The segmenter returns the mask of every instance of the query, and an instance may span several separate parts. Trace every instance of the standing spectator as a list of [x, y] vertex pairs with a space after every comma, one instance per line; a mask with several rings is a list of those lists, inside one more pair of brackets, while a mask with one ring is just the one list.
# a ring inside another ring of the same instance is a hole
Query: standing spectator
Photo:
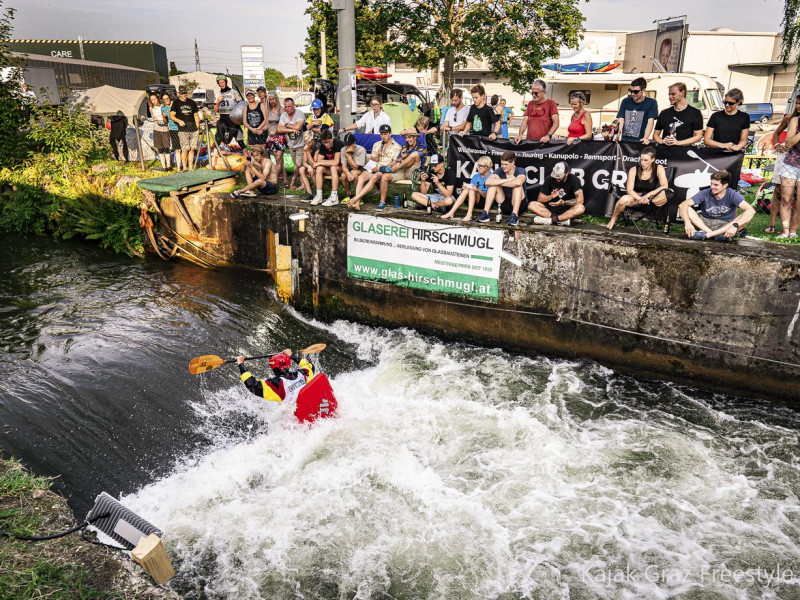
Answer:
[[247, 105], [245, 112], [244, 124], [248, 131], [247, 141], [249, 146], [265, 146], [267, 142], [265, 133], [267, 122], [264, 105], [260, 102], [255, 93], [252, 89], [247, 89], [245, 94]]
[[[316, 197], [311, 201], [311, 205], [321, 205], [327, 207], [333, 206], [339, 203], [338, 195], [339, 175], [341, 168], [341, 154], [344, 144], [338, 138], [334, 139], [332, 132], [328, 129], [322, 133], [321, 142], [314, 156], [314, 172], [316, 192]], [[328, 199], [322, 202], [324, 179], [325, 174], [330, 174], [331, 182], [331, 193]]]
[[628, 90], [628, 96], [622, 100], [615, 122], [620, 124], [620, 142], [640, 142], [644, 144], [648, 144], [656, 120], [658, 116], [658, 106], [655, 99], [647, 97], [644, 92], [647, 85], [646, 79], [640, 76], [632, 81]]
[[[789, 124], [793, 118], [800, 115], [800, 95], [796, 95], [793, 112], [785, 114], [777, 128], [770, 136], [766, 135], [761, 138], [758, 143], [759, 149], [759, 153], [763, 154], [767, 146], [771, 145], [777, 153], [771, 181], [775, 184], [775, 191], [778, 191], [778, 196], [780, 196], [780, 185], [783, 172], [783, 165], [786, 151], [785, 142]], [[773, 199], [771, 203], [770, 218], [770, 225], [765, 229], [765, 233], [770, 234], [776, 233], [775, 225], [781, 202], [780, 197], [776, 198], [773, 192]]]
[[163, 170], [167, 170], [171, 168], [170, 153], [170, 139], [168, 122], [164, 115], [161, 102], [158, 97], [158, 93], [152, 92], [148, 96], [149, 105], [148, 110], [150, 115], [149, 120], [153, 121], [153, 136], [154, 146], [161, 164]]
[[796, 116], [790, 119], [785, 145], [787, 151], [784, 156], [781, 183], [780, 216], [782, 224], [782, 232], [777, 238], [784, 239], [797, 237], [797, 230], [800, 223], [800, 205], [797, 201], [798, 186], [797, 184], [800, 179], [800, 129], [799, 125], [800, 117]]
[[619, 217], [626, 208], [641, 205], [663, 206], [667, 202], [666, 191], [669, 185], [664, 166], [655, 164], [656, 156], [656, 150], [652, 147], [647, 147], [642, 150], [638, 165], [633, 167], [629, 170], [626, 187], [626, 194], [619, 199], [614, 209], [612, 217], [606, 227], [611, 231]]
[[[365, 168], [357, 180], [355, 197], [348, 198], [348, 207], [359, 211], [362, 199], [373, 189], [374, 185], [380, 181], [384, 172], [389, 172], [402, 148], [392, 138], [392, 130], [390, 125], [384, 124], [380, 126], [380, 140], [374, 144], [370, 158], [376, 165], [370, 169]], [[385, 202], [385, 196], [380, 200]]]
[[462, 90], [457, 88], [452, 90], [451, 95], [451, 107], [446, 111], [444, 121], [441, 127], [441, 131], [457, 132], [462, 131], [466, 126], [467, 119], [469, 114], [470, 108], [463, 103], [463, 94]]
[[471, 132], [477, 135], [493, 140], [497, 139], [500, 128], [500, 123], [496, 111], [487, 105], [485, 89], [482, 85], [478, 84], [471, 88], [470, 92], [472, 96], [474, 103], [470, 108], [468, 114], [465, 127], [459, 135], [463, 136]]
[[546, 83], [541, 80], [536, 80], [533, 84], [531, 90], [533, 98], [528, 104], [517, 136], [514, 140], [518, 143], [525, 139], [532, 141], [539, 141], [546, 144], [551, 140], [552, 136], [558, 129], [560, 124], [557, 104], [552, 99], [546, 98]]
[[441, 215], [441, 219], [448, 219], [452, 218], [457, 210], [465, 200], [468, 200], [468, 210], [462, 221], [468, 222], [472, 220], [472, 215], [475, 204], [481, 199], [485, 199], [488, 189], [486, 181], [490, 174], [493, 165], [491, 159], [487, 156], [481, 156], [477, 162], [477, 172], [473, 174], [469, 183], [464, 185], [463, 189], [450, 210], [445, 214]]
[[287, 147], [288, 140], [286, 134], [279, 132], [279, 125], [282, 113], [280, 102], [277, 95], [274, 91], [269, 91], [267, 99], [267, 118], [268, 122], [267, 131], [267, 149], [274, 159], [277, 169], [277, 175], [280, 185], [287, 186], [285, 167], [283, 160], [284, 153]]
[[514, 115], [512, 109], [506, 106], [506, 98], [499, 98], [498, 105], [496, 110], [499, 116], [501, 122], [500, 137], [503, 139], [509, 139], [508, 128], [509, 124]]
[[453, 196], [457, 178], [453, 170], [445, 167], [444, 157], [440, 154], [435, 154], [430, 157], [430, 172], [421, 174], [420, 191], [412, 193], [411, 198], [416, 203], [426, 207], [429, 214], [433, 210], [444, 214], [449, 206], [454, 202]]
[[217, 124], [216, 141], [219, 143], [230, 144], [232, 140], [239, 140], [242, 133], [241, 127], [237, 125], [230, 120], [230, 114], [233, 108], [237, 103], [243, 101], [238, 91], [228, 86], [227, 78], [224, 74], [217, 77], [219, 88], [216, 97], [214, 111], [220, 114]]
[[[685, 231], [688, 238], [695, 240], [713, 239], [717, 241], [730, 241], [740, 230], [744, 229], [755, 214], [754, 208], [748, 204], [741, 194], [729, 188], [730, 180], [730, 173], [723, 169], [712, 174], [710, 188], [701, 191], [693, 197], [682, 202], [679, 207], [679, 213], [685, 224]], [[737, 209], [741, 209], [743, 213], [737, 220], [736, 218]], [[696, 208], [700, 208], [700, 214], [697, 213]]]
[[567, 146], [582, 140], [592, 140], [592, 127], [593, 127], [591, 115], [584, 108], [586, 101], [585, 95], [581, 92], [574, 92], [570, 97], [570, 104], [573, 110], [573, 114], [568, 127]]
[[414, 180], [414, 172], [425, 168], [425, 163], [427, 156], [426, 148], [418, 144], [419, 132], [412, 128], [404, 133], [406, 143], [402, 146], [401, 150], [393, 164], [387, 169], [380, 169], [383, 173], [380, 183], [380, 200], [377, 210], [384, 210], [388, 193], [388, 184], [393, 181]]
[[518, 225], [518, 215], [522, 203], [527, 201], [527, 176], [524, 168], [515, 166], [516, 156], [513, 151], [507, 151], [501, 157], [500, 162], [501, 166], [492, 173], [486, 180], [487, 191], [484, 208], [480, 216], [475, 221], [479, 223], [489, 222], [489, 212], [494, 201], [498, 203], [500, 214], [510, 215], [507, 224], [512, 227]]
[[529, 203], [529, 209], [535, 213], [534, 223], [541, 225], [560, 225], [569, 226], [572, 219], [577, 217], [584, 213], [583, 196], [580, 181], [574, 174], [570, 173], [569, 165], [564, 162], [558, 162], [543, 185], [536, 201]]
[[298, 182], [299, 169], [303, 166], [304, 156], [303, 128], [305, 120], [305, 116], [301, 111], [297, 110], [293, 98], [288, 98], [284, 100], [284, 110], [281, 115], [278, 125], [278, 133], [283, 134], [287, 136], [287, 145], [294, 165], [294, 169], [291, 184], [292, 189], [301, 189], [302, 183], [295, 187]]
[[306, 121], [306, 129], [313, 132], [318, 139], [324, 131], [330, 129], [333, 125], [332, 119], [328, 114], [324, 112], [324, 107], [320, 99], [316, 99], [311, 102], [312, 115], [309, 115]]
[[740, 89], [734, 88], [727, 92], [724, 98], [724, 110], [713, 113], [708, 121], [704, 136], [704, 142], [706, 146], [733, 151], [740, 151], [747, 145], [750, 128], [750, 115], [737, 109], [743, 103], [743, 95]]
[[382, 110], [382, 100], [377, 95], [370, 100], [370, 105], [371, 111], [367, 111], [354, 123], [345, 128], [345, 131], [355, 130], [359, 128], [363, 128], [365, 133], [370, 134], [379, 134], [381, 126], [388, 125], [391, 129], [391, 119], [388, 114]]
[[343, 139], [344, 147], [341, 153], [342, 182], [347, 198], [351, 194], [350, 183], [356, 181], [367, 161], [366, 149], [357, 144], [353, 133], [349, 132], [345, 134]]
[[265, 156], [265, 151], [261, 146], [257, 145], [250, 148], [250, 152], [251, 156], [247, 157], [245, 165], [243, 169], [247, 182], [246, 186], [240, 190], [234, 191], [231, 195], [235, 198], [242, 196], [252, 197], [256, 195], [253, 190], [258, 189], [262, 195], [273, 195], [277, 193], [276, 177], [274, 173], [275, 168], [271, 160]]
[[110, 132], [109, 139], [115, 160], [120, 161], [118, 146], [118, 142], [122, 142], [124, 162], [129, 162], [129, 153], [127, 141], [127, 135], [128, 120], [121, 111], [117, 111], [116, 115], [110, 117]]
[[181, 169], [180, 141], [178, 134], [178, 124], [171, 118], [171, 113], [173, 101], [171, 96], [165, 91], [162, 95], [162, 107], [161, 109], [167, 121], [171, 148], [174, 153], [175, 165], [179, 172]]
[[35, 104], [37, 101], [37, 97], [34, 91], [30, 89], [27, 83], [22, 83], [22, 94], [23, 102], [29, 104]]
[[266, 112], [267, 96], [267, 89], [263, 86], [258, 86], [256, 89], [256, 93], [258, 97], [260, 102], [265, 105], [265, 110]]
[[660, 144], [682, 146], [689, 146], [701, 140], [703, 135], [703, 120], [702, 113], [696, 108], [689, 105], [686, 99], [687, 89], [684, 83], [680, 82], [669, 87], [668, 95], [671, 106], [660, 113], [655, 125], [654, 141]]
[[197, 105], [193, 100], [187, 99], [187, 90], [184, 86], [180, 86], [178, 90], [178, 99], [172, 105], [170, 114], [172, 119], [178, 124], [179, 128], [178, 132], [181, 152], [181, 162], [183, 166], [183, 171], [192, 170], [194, 166], [194, 154], [198, 143], [199, 117], [199, 111]]

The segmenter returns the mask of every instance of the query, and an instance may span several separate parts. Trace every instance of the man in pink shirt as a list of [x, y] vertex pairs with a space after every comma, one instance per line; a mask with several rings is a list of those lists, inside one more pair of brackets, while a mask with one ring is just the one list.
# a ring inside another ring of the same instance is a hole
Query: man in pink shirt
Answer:
[[531, 90], [533, 98], [528, 104], [515, 142], [519, 143], [524, 139], [548, 143], [559, 127], [559, 117], [557, 104], [552, 99], [546, 98], [546, 83], [541, 80], [535, 80]]

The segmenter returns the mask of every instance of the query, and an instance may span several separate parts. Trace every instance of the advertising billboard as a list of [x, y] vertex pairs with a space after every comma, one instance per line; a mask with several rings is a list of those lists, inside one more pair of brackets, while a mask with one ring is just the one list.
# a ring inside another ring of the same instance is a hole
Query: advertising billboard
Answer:
[[686, 16], [682, 16], [659, 21], [657, 22], [656, 41], [654, 51], [654, 57], [666, 72], [680, 72], [682, 67], [684, 34], [687, 27], [687, 20]]

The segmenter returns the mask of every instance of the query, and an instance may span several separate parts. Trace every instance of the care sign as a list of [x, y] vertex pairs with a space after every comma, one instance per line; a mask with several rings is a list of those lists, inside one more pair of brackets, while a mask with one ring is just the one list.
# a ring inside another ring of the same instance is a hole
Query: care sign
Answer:
[[348, 276], [405, 287], [494, 301], [498, 300], [498, 283], [503, 232], [498, 230], [459, 226], [350, 214], [348, 222], [347, 264]]

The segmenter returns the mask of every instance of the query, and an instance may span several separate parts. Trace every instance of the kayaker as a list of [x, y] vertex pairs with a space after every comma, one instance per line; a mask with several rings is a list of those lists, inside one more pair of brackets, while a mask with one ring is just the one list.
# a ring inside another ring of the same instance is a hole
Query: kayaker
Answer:
[[[285, 349], [282, 353], [269, 356], [269, 365], [273, 372], [273, 378], [256, 379], [243, 364], [245, 356], [238, 356], [236, 360], [240, 370], [242, 381], [250, 392], [267, 400], [281, 403], [287, 400], [296, 401], [300, 391], [313, 377], [313, 367], [309, 361], [297, 354], [292, 354], [291, 349]], [[296, 364], [299, 368], [293, 367], [292, 363]]]

